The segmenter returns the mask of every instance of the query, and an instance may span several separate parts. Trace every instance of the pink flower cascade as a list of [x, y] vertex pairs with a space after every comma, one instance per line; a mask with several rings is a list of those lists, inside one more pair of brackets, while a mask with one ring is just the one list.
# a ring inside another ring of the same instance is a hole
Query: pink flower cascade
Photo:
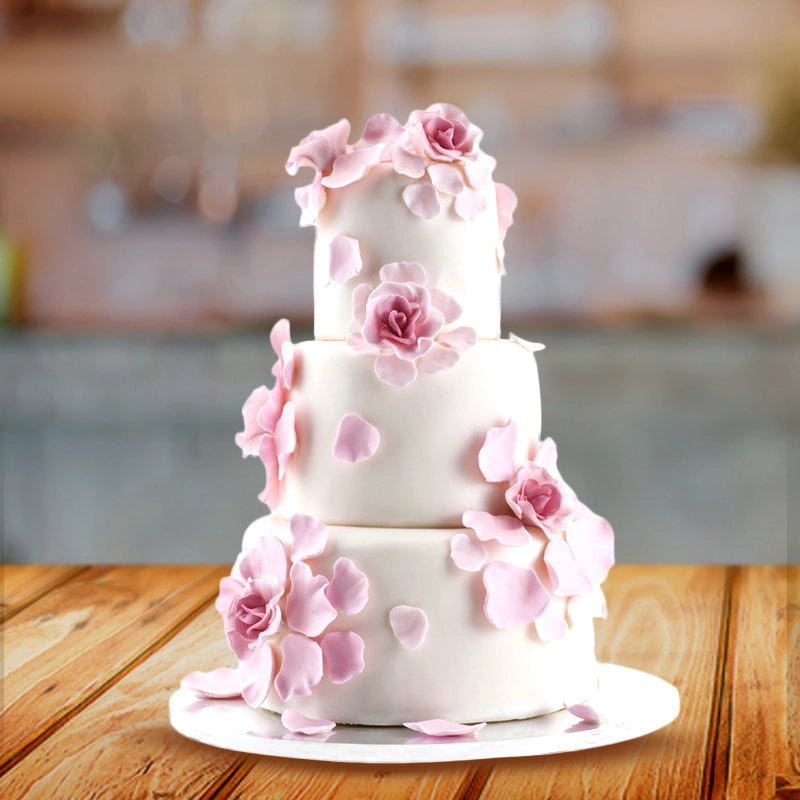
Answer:
[[[285, 170], [295, 176], [301, 167], [311, 167], [316, 171], [312, 183], [297, 190], [295, 197], [301, 209], [301, 226], [315, 223], [327, 200], [326, 190], [346, 186], [359, 180], [378, 164], [389, 163], [397, 173], [413, 179], [403, 192], [403, 200], [412, 212], [424, 219], [436, 218], [442, 210], [441, 196], [452, 196], [454, 211], [465, 220], [472, 220], [487, 209], [485, 194], [492, 184], [492, 175], [496, 161], [478, 147], [483, 132], [470, 121], [464, 112], [451, 104], [437, 103], [424, 110], [413, 111], [404, 126], [389, 114], [376, 114], [368, 120], [361, 138], [353, 146], [346, 143], [350, 133], [350, 123], [343, 119], [324, 129], [312, 132], [290, 151]], [[498, 266], [502, 272], [503, 240], [517, 203], [516, 195], [509, 187], [496, 182], [495, 189], [499, 231]]]
[[327, 542], [327, 530], [315, 517], [295, 515], [290, 520], [291, 546], [269, 532], [253, 542], [245, 542], [245, 548], [234, 564], [231, 575], [221, 581], [216, 607], [223, 619], [228, 642], [238, 660], [239, 689], [244, 700], [253, 707], [262, 706], [272, 688], [284, 703], [296, 696], [309, 695], [325, 674], [335, 684], [345, 683], [364, 669], [364, 641], [354, 631], [330, 630], [340, 614], [353, 615], [364, 609], [368, 598], [368, 579], [350, 559], [342, 557], [335, 562], [330, 578], [314, 573], [308, 561], [323, 553]]
[[270, 336], [272, 346], [278, 356], [278, 360], [271, 370], [276, 379], [274, 388], [270, 390], [262, 385], [254, 390], [243, 405], [244, 430], [235, 436], [236, 444], [242, 449], [243, 457], [258, 455], [266, 470], [266, 487], [259, 495], [259, 499], [273, 509], [278, 506], [280, 481], [297, 446], [295, 426], [295, 409], [288, 397], [294, 381], [294, 350], [290, 337], [289, 322], [283, 318], [273, 326]]
[[406, 262], [396, 262], [382, 266], [380, 273], [381, 283], [374, 289], [368, 284], [361, 284], [353, 291], [353, 314], [361, 329], [348, 335], [347, 342], [354, 351], [377, 356], [374, 371], [383, 382], [398, 387], [406, 386], [415, 380], [418, 370], [429, 373], [451, 368], [459, 359], [460, 355], [474, 345], [477, 339], [474, 329], [468, 326], [451, 327], [461, 314], [462, 308], [449, 294], [434, 288], [427, 288], [427, 277], [422, 265]]
[[[600, 586], [614, 562], [612, 529], [609, 523], [582, 503], [557, 469], [557, 450], [552, 438], [541, 442], [534, 457], [519, 465], [515, 460], [517, 429], [512, 419], [505, 427], [491, 428], [479, 453], [479, 467], [488, 482], [507, 483], [506, 501], [513, 515], [494, 515], [480, 511], [465, 511], [462, 524], [474, 531], [477, 541], [463, 533], [454, 538], [451, 552], [455, 563], [463, 569], [476, 572], [482, 569], [488, 557], [481, 542], [495, 540], [507, 546], [520, 546], [529, 542], [531, 535], [526, 526], [536, 526], [547, 539], [543, 558], [554, 596], [569, 597], [568, 611], [583, 605], [597, 615], [604, 615], [605, 607]], [[526, 622], [535, 622], [538, 634], [545, 640], [559, 639], [566, 631], [566, 621], [555, 613], [549, 602], [549, 595], [534, 570], [494, 561], [484, 569], [483, 579], [486, 590], [485, 612], [491, 623], [503, 628]]]

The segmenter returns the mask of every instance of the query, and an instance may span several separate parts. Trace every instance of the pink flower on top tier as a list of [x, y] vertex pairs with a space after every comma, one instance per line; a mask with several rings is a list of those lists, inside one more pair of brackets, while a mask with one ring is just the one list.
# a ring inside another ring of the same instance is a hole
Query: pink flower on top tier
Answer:
[[459, 360], [459, 356], [476, 342], [475, 330], [469, 327], [446, 328], [461, 316], [461, 307], [451, 296], [439, 290], [426, 288], [427, 275], [420, 265], [407, 262], [396, 262], [382, 266], [379, 274], [382, 282], [374, 289], [367, 284], [358, 285], [353, 294], [353, 308], [355, 320], [361, 327], [360, 331], [348, 335], [347, 344], [358, 352], [376, 355], [375, 372], [381, 380], [395, 386], [404, 386], [414, 381], [418, 370], [433, 372], [452, 367]]
[[241, 448], [244, 457], [257, 455], [264, 465], [266, 474], [266, 487], [259, 495], [260, 500], [273, 508], [277, 507], [279, 500], [279, 485], [297, 445], [294, 406], [288, 399], [294, 378], [294, 350], [290, 337], [288, 320], [281, 320], [273, 326], [270, 337], [271, 343], [279, 358], [271, 370], [277, 381], [272, 391], [262, 385], [254, 390], [243, 405], [244, 430], [236, 435], [235, 442]]
[[[351, 615], [363, 610], [368, 598], [368, 579], [351, 560], [343, 557], [337, 560], [330, 577], [315, 573], [308, 562], [325, 551], [328, 536], [326, 528], [315, 518], [304, 515], [294, 515], [289, 524], [291, 539], [289, 545], [269, 531], [253, 539], [245, 536], [244, 549], [235, 562], [230, 576], [222, 579], [215, 607], [223, 618], [229, 644], [239, 662], [237, 673], [242, 696], [253, 708], [262, 705], [273, 688], [282, 701], [310, 694], [325, 674], [335, 683], [344, 683], [364, 669], [364, 642], [354, 631], [328, 630], [340, 614]], [[219, 692], [211, 682], [209, 690]]]
[[477, 146], [482, 134], [479, 128], [470, 122], [466, 114], [455, 106], [444, 103], [436, 103], [423, 110], [413, 111], [409, 116], [407, 127], [413, 140], [421, 151], [433, 161], [450, 162], [467, 159], [474, 160], [477, 156]]

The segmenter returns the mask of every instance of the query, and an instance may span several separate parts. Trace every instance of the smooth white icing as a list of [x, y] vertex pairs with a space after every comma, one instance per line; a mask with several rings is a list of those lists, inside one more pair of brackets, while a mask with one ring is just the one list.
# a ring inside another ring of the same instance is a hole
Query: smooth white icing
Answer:
[[[314, 253], [314, 333], [318, 340], [342, 340], [358, 327], [353, 320], [352, 289], [361, 282], [377, 286], [380, 267], [387, 263], [406, 261], [423, 265], [428, 277], [428, 285], [451, 294], [462, 307], [462, 315], [457, 324], [474, 327], [479, 338], [497, 338], [500, 333], [500, 277], [496, 256], [499, 238], [495, 188], [493, 182], [481, 192], [487, 203], [486, 210], [471, 221], [463, 220], [453, 209], [453, 197], [440, 195], [441, 213], [428, 221], [415, 215], [402, 200], [403, 189], [416, 181], [394, 171], [391, 164], [378, 164], [361, 180], [340, 188], [328, 189], [326, 203], [317, 220]], [[330, 258], [331, 244], [341, 233], [359, 242], [362, 263], [361, 272], [342, 285], [331, 279]]]
[[[550, 712], [590, 697], [596, 689], [597, 673], [591, 616], [576, 619], [570, 607], [570, 628], [560, 641], [542, 643], [531, 624], [500, 631], [488, 622], [482, 608], [484, 591], [479, 574], [457, 568], [450, 557], [450, 540], [464, 529], [413, 529], [328, 526], [328, 543], [323, 554], [307, 561], [315, 573], [329, 573], [338, 557], [349, 557], [369, 578], [369, 599], [358, 615], [337, 618], [329, 629], [355, 632], [364, 640], [364, 671], [338, 686], [325, 677], [308, 695], [282, 702], [273, 688], [264, 706], [279, 713], [288, 707], [311, 717], [339, 722], [384, 725], [438, 718], [465, 723], [521, 718]], [[549, 588], [547, 573], [540, 559], [545, 540], [541, 532], [523, 547], [504, 547], [495, 542], [488, 543], [489, 559], [534, 567], [542, 583]], [[410, 606], [424, 612], [428, 628], [419, 646], [411, 649], [398, 640], [390, 622], [391, 610], [400, 606]], [[257, 520], [246, 530], [243, 547], [248, 549], [260, 535], [270, 532], [289, 543], [288, 521], [274, 514]], [[552, 598], [554, 610], [563, 615], [566, 598]]]
[[[479, 470], [478, 455], [488, 429], [516, 419], [518, 427], [517, 456], [521, 461], [529, 457], [540, 436], [540, 396], [536, 360], [528, 350], [509, 340], [481, 341], [467, 351], [452, 368], [432, 374], [420, 374], [411, 385], [399, 389], [377, 380], [373, 358], [355, 352], [342, 342], [302, 342], [295, 347], [295, 381], [290, 394], [296, 415], [297, 447], [281, 483], [279, 513], [286, 516], [296, 513], [310, 514], [331, 525], [430, 527], [459, 525], [467, 508], [506, 514], [505, 485], [488, 483]], [[333, 454], [341, 420], [348, 414], [357, 415], [379, 432], [380, 443], [372, 456], [357, 462], [342, 461]]]

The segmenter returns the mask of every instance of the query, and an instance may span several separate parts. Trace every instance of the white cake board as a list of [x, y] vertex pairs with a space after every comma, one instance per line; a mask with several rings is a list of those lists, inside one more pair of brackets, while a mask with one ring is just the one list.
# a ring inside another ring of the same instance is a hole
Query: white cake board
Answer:
[[403, 727], [338, 726], [329, 734], [310, 736], [290, 733], [283, 727], [277, 714], [249, 707], [241, 699], [223, 700], [204, 699], [187, 689], [179, 689], [170, 699], [170, 721], [175, 730], [191, 739], [220, 748], [254, 754], [347, 763], [425, 763], [553, 754], [589, 749], [634, 739], [657, 730], [675, 719], [680, 709], [679, 693], [674, 686], [657, 677], [644, 672], [611, 664], [600, 665], [599, 690], [590, 703], [602, 716], [598, 724], [585, 723], [565, 710], [527, 720], [490, 723], [473, 736], [440, 738], [421, 735]]

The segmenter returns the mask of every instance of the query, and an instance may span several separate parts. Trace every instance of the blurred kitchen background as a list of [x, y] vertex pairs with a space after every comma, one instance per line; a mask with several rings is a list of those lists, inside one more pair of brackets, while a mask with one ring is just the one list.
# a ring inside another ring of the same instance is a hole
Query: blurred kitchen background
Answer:
[[564, 473], [587, 503], [613, 521], [620, 562], [779, 562], [800, 560], [798, 482], [800, 459], [800, 0], [31, 0], [3, 0], [0, 9], [0, 437], [4, 557], [7, 562], [230, 562], [247, 523], [266, 510], [256, 499], [264, 474], [257, 460], [243, 461], [233, 439], [249, 389], [265, 381], [273, 359], [266, 334], [278, 316], [290, 317], [295, 341], [311, 337], [311, 230], [299, 228], [291, 180], [282, 169], [290, 147], [309, 131], [348, 116], [356, 138], [370, 113], [387, 110], [400, 117], [440, 99], [460, 105], [485, 132], [484, 147], [498, 159], [497, 178], [514, 187], [521, 201], [507, 241], [504, 328], [548, 344], [539, 356], [545, 433], [558, 440]]

